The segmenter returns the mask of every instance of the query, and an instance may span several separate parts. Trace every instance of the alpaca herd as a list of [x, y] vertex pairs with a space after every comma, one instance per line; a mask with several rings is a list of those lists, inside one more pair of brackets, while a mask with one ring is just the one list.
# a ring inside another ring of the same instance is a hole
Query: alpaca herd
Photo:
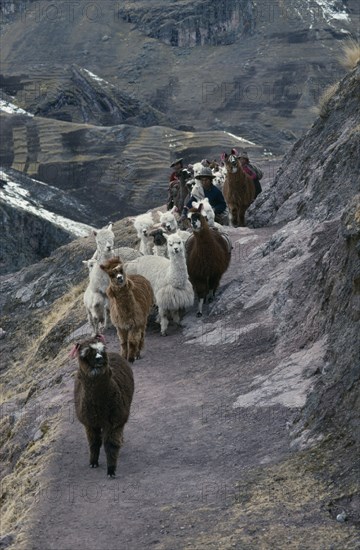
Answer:
[[[187, 214], [189, 228], [185, 231], [179, 228], [180, 215], [175, 208], [166, 212], [148, 212], [135, 217], [132, 222], [139, 241], [138, 250], [128, 247], [114, 248], [115, 238], [111, 224], [93, 233], [96, 241], [96, 249], [91, 259], [82, 261], [88, 270], [89, 281], [83, 297], [84, 304], [92, 337], [75, 344], [70, 356], [78, 359], [78, 370], [75, 382], [75, 408], [78, 419], [85, 427], [90, 453], [90, 467], [98, 467], [100, 448], [103, 443], [106, 455], [108, 477], [115, 477], [118, 454], [122, 443], [124, 425], [128, 420], [134, 389], [134, 380], [130, 364], [141, 357], [148, 319], [153, 307], [157, 308], [157, 322], [160, 326], [160, 334], [166, 337], [170, 321], [180, 328], [182, 314], [194, 305], [195, 296], [198, 300], [197, 317], [202, 317], [204, 303], [213, 301], [222, 277], [230, 265], [232, 245], [224, 227], [215, 222], [215, 214], [200, 184], [197, 180], [192, 188], [191, 195], [196, 198]], [[214, 167], [217, 173], [214, 183], [222, 189], [230, 211], [230, 218], [233, 225], [244, 225], [245, 210], [254, 199], [253, 181], [241, 170], [235, 155], [224, 155], [224, 168]], [[119, 343], [119, 353], [111, 353], [106, 351], [102, 333], [110, 324], [110, 319], [117, 332]], [[201, 169], [201, 162], [194, 166], [194, 174]]]

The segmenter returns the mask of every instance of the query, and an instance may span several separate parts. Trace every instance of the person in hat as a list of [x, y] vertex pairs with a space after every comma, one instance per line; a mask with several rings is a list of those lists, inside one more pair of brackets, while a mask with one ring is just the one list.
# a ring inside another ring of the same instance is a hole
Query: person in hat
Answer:
[[181, 212], [184, 206], [184, 200], [187, 194], [186, 182], [191, 176], [191, 171], [188, 169], [184, 169], [183, 164], [183, 158], [179, 158], [173, 162], [170, 166], [173, 170], [170, 176], [169, 180], [168, 194], [167, 205], [167, 209], [171, 210], [175, 205], [179, 212]]
[[[195, 176], [196, 183], [200, 182], [203, 193], [203, 198], [208, 198], [209, 202], [213, 209], [215, 214], [215, 221], [223, 225], [228, 225], [229, 222], [227, 205], [220, 189], [213, 184], [214, 175], [209, 167], [203, 167]], [[181, 216], [186, 217], [188, 209], [192, 207], [192, 202], [199, 200], [199, 196], [192, 193]]]
[[262, 176], [262, 172], [254, 165], [250, 163], [249, 156], [246, 151], [242, 151], [239, 155], [238, 158], [241, 164], [243, 171], [254, 181], [255, 189], [255, 199], [262, 191], [260, 180]]
[[169, 181], [171, 182], [179, 178], [183, 169], [183, 158], [178, 158], [180, 159], [176, 159], [170, 166], [170, 168], [173, 168], [173, 171], [170, 176]]

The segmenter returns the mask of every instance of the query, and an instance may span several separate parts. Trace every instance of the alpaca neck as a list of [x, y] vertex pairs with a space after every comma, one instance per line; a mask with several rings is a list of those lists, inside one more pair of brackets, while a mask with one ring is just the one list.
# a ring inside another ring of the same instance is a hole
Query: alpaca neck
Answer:
[[169, 274], [169, 283], [176, 288], [182, 288], [188, 277], [185, 255], [184, 253], [179, 253], [175, 255], [171, 255], [170, 259]]
[[102, 367], [97, 374], [89, 374], [87, 371], [86, 374], [79, 368], [79, 377], [87, 391], [96, 393], [100, 391], [101, 393], [109, 384], [111, 379], [111, 375], [110, 368], [107, 366], [106, 368]]
[[118, 304], [121, 304], [121, 310], [125, 316], [127, 311], [133, 311], [133, 306], [135, 302], [134, 296], [132, 290], [132, 285], [128, 278], [125, 286], [120, 286], [116, 283], [110, 282], [110, 291], [109, 296], [114, 298]]

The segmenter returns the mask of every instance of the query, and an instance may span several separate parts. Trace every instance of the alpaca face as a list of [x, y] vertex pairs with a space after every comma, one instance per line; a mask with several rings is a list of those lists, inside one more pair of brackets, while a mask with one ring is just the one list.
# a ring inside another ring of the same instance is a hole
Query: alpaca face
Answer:
[[160, 221], [161, 225], [169, 234], [175, 232], [177, 229], [177, 223], [174, 215], [170, 212], [165, 212], [167, 213], [163, 213], [160, 217]]
[[153, 225], [153, 219], [151, 214], [145, 214], [139, 216], [135, 218], [134, 223], [134, 227], [137, 232], [137, 236], [141, 239], [144, 235], [145, 237], [149, 236], [149, 230]]
[[237, 157], [233, 154], [232, 154], [228, 156], [225, 161], [226, 167], [228, 172], [235, 173], [238, 171], [239, 163]]
[[96, 232], [95, 236], [98, 250], [102, 252], [109, 252], [113, 249], [114, 245], [114, 235], [111, 229], [106, 228], [104, 229], [100, 229], [102, 230]]
[[176, 234], [175, 234], [168, 236], [167, 243], [169, 258], [172, 254], [174, 256], [178, 254], [184, 253], [184, 247], [182, 239]]
[[113, 267], [107, 271], [112, 283], [113, 282], [117, 284], [117, 285], [121, 287], [125, 285], [126, 283], [126, 277], [123, 265], [120, 263]]
[[165, 238], [162, 230], [158, 230], [156, 231], [151, 233], [151, 237], [152, 236], [154, 240], [154, 244], [157, 246], [162, 246], [166, 244], [166, 238]]
[[80, 365], [81, 370], [86, 376], [93, 377], [97, 376], [103, 372], [107, 365], [107, 357], [104, 344], [96, 339], [80, 344], [78, 349], [80, 360], [81, 358]]
[[188, 214], [194, 233], [195, 232], [201, 231], [200, 230], [202, 226], [202, 217], [204, 220], [204, 217], [201, 212], [192, 212]]

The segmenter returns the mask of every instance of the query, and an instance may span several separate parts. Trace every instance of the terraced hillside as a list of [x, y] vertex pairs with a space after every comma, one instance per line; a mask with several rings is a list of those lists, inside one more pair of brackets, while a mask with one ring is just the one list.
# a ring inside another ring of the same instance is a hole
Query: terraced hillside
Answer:
[[[165, 202], [168, 183], [169, 166], [176, 156], [184, 156], [187, 162], [194, 162], [206, 157], [218, 157], [221, 152], [235, 146], [249, 146], [247, 142], [226, 133], [217, 131], [195, 132], [178, 131], [165, 127], [143, 127], [124, 125], [100, 127], [87, 124], [70, 123], [47, 118], [2, 113], [1, 118], [1, 138], [4, 145], [1, 162], [6, 167], [10, 167], [67, 192], [70, 201], [74, 198], [86, 208], [70, 212], [72, 219], [95, 225], [106, 223], [109, 219], [140, 212]], [[251, 145], [250, 150], [261, 154], [259, 146]]]

